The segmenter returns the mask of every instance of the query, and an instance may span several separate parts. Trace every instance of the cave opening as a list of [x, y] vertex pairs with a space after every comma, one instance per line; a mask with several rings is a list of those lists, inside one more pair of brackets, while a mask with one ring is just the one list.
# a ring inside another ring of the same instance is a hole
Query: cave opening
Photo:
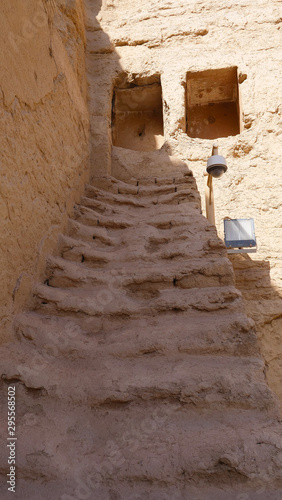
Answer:
[[237, 67], [209, 70], [198, 72], [187, 72], [187, 79], [186, 104], [186, 129], [188, 136], [193, 138], [214, 139], [236, 135], [240, 133], [240, 108], [238, 82]]
[[164, 142], [163, 114], [162, 91], [160, 80], [156, 82], [148, 84], [131, 85], [126, 88], [114, 88], [112, 111], [112, 135], [113, 145], [137, 151], [151, 151], [160, 149]]

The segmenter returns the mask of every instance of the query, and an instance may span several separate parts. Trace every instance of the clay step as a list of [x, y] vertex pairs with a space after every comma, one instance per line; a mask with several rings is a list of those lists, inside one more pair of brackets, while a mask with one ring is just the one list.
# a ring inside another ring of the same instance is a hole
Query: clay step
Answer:
[[95, 179], [95, 186], [99, 187], [103, 186], [109, 188], [112, 186], [121, 186], [125, 187], [130, 186], [155, 186], [153, 185], [161, 186], [166, 185], [168, 186], [177, 182], [189, 182], [196, 183], [191, 170], [186, 170], [182, 172], [178, 170], [179, 171], [171, 171], [170, 175], [161, 177], [151, 176], [138, 178], [134, 178], [123, 181], [114, 177], [109, 176], [104, 178], [102, 184], [100, 179]]
[[88, 208], [92, 208], [95, 212], [103, 215], [104, 216], [110, 216], [110, 217], [123, 215], [128, 218], [128, 213], [125, 208], [119, 207], [115, 207], [115, 206], [105, 202], [98, 199], [89, 198], [85, 196], [82, 196], [80, 201], [80, 205]]
[[[73, 486], [65, 468], [62, 453], [68, 456], [68, 464], [73, 470], [86, 454], [89, 459], [89, 467], [84, 465], [85, 476], [80, 477], [81, 482], [87, 477], [92, 479], [91, 493], [96, 492], [97, 483], [101, 489], [104, 480], [109, 485], [109, 477], [113, 477], [111, 487], [115, 487], [116, 491], [121, 487], [125, 495], [125, 480], [129, 485], [134, 478], [135, 489], [142, 484], [141, 494], [147, 483], [152, 489], [159, 488], [164, 480], [167, 494], [177, 484], [183, 486], [188, 484], [212, 487], [225, 483], [230, 488], [234, 485], [246, 485], [248, 477], [253, 489], [266, 467], [278, 478], [281, 474], [281, 431], [271, 416], [264, 411], [225, 408], [224, 416], [221, 410], [200, 409], [181, 404], [177, 401], [165, 402], [161, 400], [151, 401], [144, 401], [140, 404], [118, 405], [96, 408], [78, 407], [50, 397], [48, 399], [42, 395], [40, 403], [42, 408], [40, 418], [42, 426], [38, 425], [38, 415], [34, 414], [34, 402], [30, 393], [26, 393], [25, 398], [29, 412], [17, 416], [18, 432], [26, 442], [26, 454], [18, 454], [18, 467], [25, 473], [25, 477], [39, 476], [42, 465], [38, 460], [38, 441], [45, 445], [45, 462], [48, 466], [48, 473]], [[176, 497], [150, 496], [148, 498], [169, 500]], [[17, 384], [18, 393], [21, 397], [25, 393], [21, 384]], [[53, 421], [56, 414], [56, 424], [50, 434], [50, 425]], [[33, 418], [32, 434], [27, 415]], [[7, 459], [4, 453], [0, 463], [4, 465]], [[123, 495], [121, 498], [143, 498]], [[73, 439], [65, 439], [66, 434], [71, 434]], [[191, 497], [176, 496], [177, 500]], [[94, 498], [110, 498], [100, 495]], [[76, 446], [83, 441], [84, 446]], [[162, 455], [162, 460], [155, 459]], [[219, 497], [211, 497], [215, 500]]]
[[137, 195], [139, 191], [139, 188], [136, 184], [136, 186], [119, 183], [117, 187], [118, 191], [118, 194], [122, 194]]
[[150, 205], [171, 204], [175, 204], [182, 203], [183, 201], [191, 204], [195, 203], [195, 207], [199, 209], [200, 203], [200, 196], [196, 189], [189, 186], [187, 189], [179, 190], [171, 189], [170, 194], [162, 194], [162, 191], [156, 195], [142, 197], [135, 195], [127, 195], [117, 194], [102, 190], [90, 185], [86, 185], [86, 197], [95, 199], [118, 206], [122, 205], [142, 208], [147, 207]]
[[[181, 174], [178, 172], [172, 173], [171, 176], [155, 177], [155, 184], [159, 186], [163, 185], [176, 184], [181, 182], [182, 183], [188, 183], [195, 184], [195, 180], [193, 177], [192, 171], [189, 171]], [[142, 183], [142, 179], [141, 181], [140, 179], [139, 184]]]
[[[129, 262], [133, 265], [142, 262], [142, 265], [149, 263], [156, 266], [158, 262], [164, 261], [164, 265], [173, 260], [178, 261], [183, 263], [187, 260], [209, 256], [216, 256], [219, 252], [218, 247], [211, 251], [205, 247], [206, 239], [201, 237], [194, 241], [194, 232], [187, 228], [183, 228], [177, 225], [171, 227], [171, 229], [166, 229], [167, 223], [160, 220], [151, 226], [135, 227], [129, 228], [125, 231], [120, 231], [117, 236], [115, 229], [115, 236], [116, 246], [107, 245], [102, 248], [100, 244], [96, 244], [96, 240], [89, 242], [74, 238], [60, 235], [60, 254], [66, 259], [78, 262], [83, 262], [89, 267], [109, 263], [111, 268], [120, 269], [126, 267]], [[220, 249], [220, 254], [226, 257], [226, 249]], [[192, 239], [194, 242], [192, 249], [189, 243]]]
[[110, 230], [123, 230], [132, 227], [136, 229], [137, 225], [139, 232], [151, 226], [162, 230], [180, 226], [182, 231], [187, 231], [189, 235], [189, 229], [188, 225], [193, 218], [193, 211], [178, 210], [170, 214], [166, 211], [152, 214], [148, 213], [143, 215], [142, 218], [132, 215], [131, 218], [117, 217], [119, 216], [110, 217], [106, 217], [96, 213], [93, 209], [81, 206], [76, 208], [74, 216], [76, 220], [85, 225], [92, 227], [101, 227]]
[[[51, 353], [41, 352], [31, 346], [21, 346], [20, 352], [9, 350], [4, 358], [2, 371], [6, 380], [20, 380], [26, 387], [37, 390], [44, 387], [50, 397], [79, 404], [89, 405], [93, 407], [107, 404], [121, 404], [154, 400], [175, 401], [198, 409], [205, 408], [233, 408], [268, 410], [272, 412], [277, 412], [276, 401], [265, 382], [264, 371], [264, 364], [260, 359], [216, 356], [192, 356], [185, 354], [179, 354], [172, 356], [148, 356], [132, 359], [102, 358], [88, 359], [67, 359], [55, 356]], [[18, 363], [12, 362], [15, 355]], [[75, 380], [76, 373], [80, 376]]]
[[[126, 194], [132, 194], [140, 196], [144, 195], [147, 196], [152, 196], [169, 193], [173, 193], [173, 187], [175, 192], [181, 189], [188, 189], [197, 190], [196, 183], [191, 171], [189, 171], [181, 175], [177, 172], [169, 177], [156, 178], [156, 177], [137, 180], [137, 185], [134, 181], [134, 186], [119, 180], [116, 180], [116, 184], [119, 193]], [[138, 188], [136, 190], [136, 184]]]
[[77, 239], [62, 235], [60, 235], [59, 242], [59, 250], [61, 254], [65, 259], [77, 262], [82, 262], [86, 261], [90, 263], [93, 263], [97, 266], [106, 264], [112, 260], [112, 254], [114, 250], [112, 247], [106, 250], [97, 249], [85, 242]]
[[226, 262], [205, 262], [194, 259], [181, 262], [169, 261], [167, 265], [158, 270], [157, 266], [152, 269], [145, 269], [138, 273], [134, 270], [127, 279], [122, 280], [122, 286], [127, 288], [128, 292], [134, 297], [139, 296], [142, 298], [142, 294], [147, 294], [148, 297], [156, 295], [160, 290], [170, 288], [179, 288], [183, 289], [216, 287], [223, 286], [234, 285], [234, 280], [232, 270], [226, 258]]
[[171, 185], [165, 185], [157, 186], [159, 185], [145, 186], [139, 186], [138, 191], [138, 197], [145, 197], [149, 196], [153, 197], [157, 195], [164, 194], [168, 194], [176, 192], [176, 188], [173, 184]]
[[180, 288], [203, 288], [234, 284], [232, 268], [229, 259], [226, 258], [221, 261], [217, 259], [208, 258], [204, 261], [201, 259], [197, 259], [181, 262], [170, 261], [165, 268], [159, 265], [150, 265], [138, 267], [129, 265], [119, 270], [115, 269], [90, 269], [78, 262], [74, 262], [58, 257], [48, 256], [46, 260], [46, 275], [49, 286], [56, 287], [80, 287], [80, 289], [91, 289], [97, 284], [104, 284], [115, 288], [120, 287], [126, 287], [129, 293], [135, 294], [150, 293], [155, 293], [162, 289], [175, 287]]
[[117, 204], [117, 206], [122, 205], [126, 205], [140, 207], [145, 207], [146, 203], [135, 198], [130, 198], [126, 196], [119, 194], [112, 193], [101, 189], [99, 189], [92, 185], [86, 185], [85, 190], [85, 195], [90, 198], [92, 197], [101, 201], [106, 201], [104, 202], [110, 203]]
[[157, 318], [149, 316], [122, 322], [115, 326], [104, 318], [99, 328], [88, 319], [69, 317], [61, 317], [41, 315], [34, 312], [20, 314], [16, 320], [15, 326], [18, 337], [22, 339], [27, 339], [39, 348], [64, 357], [84, 356], [91, 359], [110, 356], [119, 357], [132, 357], [148, 355], [165, 355], [180, 352], [184, 353], [205, 355], [210, 354], [250, 356], [258, 354], [257, 340], [252, 321], [248, 320], [243, 314], [234, 313], [229, 315], [213, 316], [212, 321], [208, 322], [206, 317], [182, 313], [177, 314], [177, 322], [174, 314], [160, 314]]
[[[138, 206], [137, 207], [133, 206], [130, 215], [134, 217], [143, 219], [148, 215], [154, 215], [156, 211], [155, 205], [158, 205], [158, 213], [163, 213], [172, 214], [185, 211], [185, 207], [179, 207], [180, 201], [187, 204], [187, 212], [190, 211], [191, 205], [191, 197], [195, 198], [194, 193], [183, 189], [180, 193], [174, 192], [173, 195], [163, 195], [162, 197], [152, 198], [151, 202], [142, 207]], [[108, 216], [109, 218], [114, 217], [118, 218], [122, 216], [128, 220], [128, 209], [120, 205], [112, 204], [101, 201], [97, 198], [83, 197], [79, 206], [90, 208], [97, 213]], [[170, 202], [175, 201], [175, 203], [165, 203], [165, 201]]]
[[[122, 498], [135, 499], [139, 485], [141, 497], [147, 487], [152, 494], [148, 498], [156, 500], [174, 498], [181, 500], [195, 496], [155, 496], [157, 491], [160, 495], [163, 479], [167, 495], [172, 487], [177, 491], [176, 486], [183, 488], [188, 485], [207, 487], [210, 493], [213, 483], [215, 488], [225, 483], [223, 490], [240, 485], [248, 488], [248, 478], [253, 489], [266, 467], [277, 479], [281, 474], [281, 431], [270, 414], [263, 410], [227, 408], [223, 410], [198, 408], [176, 401], [150, 400], [128, 405], [109, 404], [99, 407], [76, 406], [70, 403], [66, 406], [65, 401], [42, 394], [39, 403], [34, 401], [34, 393], [22, 384], [16, 382], [18, 398], [25, 400], [25, 411], [17, 414], [17, 429], [25, 443], [26, 453], [17, 455], [18, 467], [26, 478], [32, 477], [33, 488], [37, 477], [42, 477], [42, 465], [38, 459], [39, 450], [38, 443], [42, 443], [46, 467], [44, 473], [45, 481], [50, 475], [54, 484], [58, 478], [65, 483], [62, 493], [67, 494], [66, 484], [71, 487], [70, 492], [74, 493], [78, 478], [69, 478], [63, 457], [68, 455], [68, 465], [74, 471], [85, 455], [89, 457], [89, 468], [83, 464], [83, 475], [78, 477], [80, 487], [86, 478], [91, 479], [89, 493], [97, 492], [96, 487], [102, 488], [97, 498], [103, 500], [110, 497], [103, 496], [103, 480], [111, 491], [121, 488]], [[0, 458], [0, 467], [6, 465], [7, 457], [4, 452]], [[231, 498], [237, 497], [216, 497], [212, 500]], [[130, 485], [134, 478], [134, 495]], [[66, 435], [72, 435], [72, 439], [66, 439]], [[273, 479], [270, 488], [276, 486]], [[109, 485], [109, 477], [114, 478]], [[125, 480], [129, 489], [125, 489]], [[83, 447], [76, 444], [83, 442]], [[161, 455], [163, 460], [156, 460]]]
[[156, 185], [153, 178], [152, 181], [149, 185], [142, 185], [140, 182], [140, 185], [134, 185], [126, 183], [122, 181], [118, 180], [116, 185], [118, 194], [127, 195], [138, 196], [152, 196], [160, 194], [166, 194], [174, 192], [176, 190], [174, 184], [169, 183], [169, 185]]
[[147, 221], [148, 226], [153, 226], [160, 229], [170, 229], [176, 226], [183, 226], [183, 230], [189, 230], [188, 224], [193, 217], [193, 212], [179, 209], [169, 215], [169, 210], [168, 212], [160, 213], [158, 212]]
[[49, 286], [58, 288], [59, 287], [65, 288], [76, 287], [80, 287], [80, 289], [92, 289], [96, 285], [108, 284], [104, 273], [99, 273], [100, 269], [93, 270], [87, 268], [80, 263], [82, 262], [75, 262], [59, 257], [47, 256], [46, 261], [46, 272], [45, 270], [46, 279], [45, 283]]
[[163, 184], [159, 185], [144, 186], [140, 185], [137, 193], [139, 198], [144, 196], [149, 197], [149, 196], [153, 198], [160, 195], [167, 195], [182, 190], [186, 190], [187, 192], [196, 191], [196, 185], [195, 180], [188, 177], [187, 178], [183, 177], [184, 178], [179, 178], [171, 184], [167, 185]]
[[55, 288], [45, 285], [37, 285], [34, 289], [34, 295], [37, 299], [36, 309], [42, 308], [46, 311], [51, 311], [55, 313], [58, 311], [70, 311], [83, 313], [89, 315], [111, 315], [140, 316], [143, 314], [166, 311], [184, 311], [188, 310], [209, 311], [217, 311], [218, 315], [222, 311], [231, 311], [237, 308], [242, 308], [241, 294], [237, 289], [231, 286], [227, 287], [219, 287], [183, 289], [161, 290], [156, 298], [135, 299], [128, 297], [124, 291], [103, 286], [97, 287], [92, 291], [73, 288]]
[[[178, 204], [176, 210], [170, 213], [166, 210], [160, 211], [149, 212], [140, 217], [132, 215], [130, 219], [119, 217], [106, 217], [98, 214], [90, 208], [80, 206], [75, 212], [75, 220], [81, 224], [93, 228], [100, 228], [108, 230], [108, 236], [116, 237], [118, 230], [125, 240], [128, 234], [131, 239], [127, 242], [130, 243], [133, 234], [135, 240], [138, 236], [142, 242], [142, 234], [147, 235], [152, 227], [159, 231], [170, 230], [177, 228], [179, 233], [186, 233], [186, 238], [190, 238], [197, 232], [198, 228], [193, 228], [193, 211], [181, 209]], [[172, 232], [168, 232], [168, 241], [173, 242]], [[206, 241], [206, 236], [204, 233], [200, 239]], [[155, 231], [156, 236], [159, 233]], [[205, 229], [204, 224], [202, 229]], [[132, 229], [134, 231], [127, 231]], [[130, 250], [130, 245], [128, 245]]]
[[201, 205], [201, 201], [199, 193], [190, 189], [180, 189], [175, 192], [167, 195], [160, 196], [151, 202], [160, 206], [163, 204], [173, 205], [176, 204], [189, 203], [189, 210], [193, 207], [199, 209]]
[[166, 185], [170, 185], [174, 184], [174, 178], [173, 176], [171, 177], [164, 177], [156, 178], [158, 177], [144, 179], [140, 179], [138, 182], [138, 186], [155, 184], [158, 186]]
[[89, 208], [80, 205], [75, 207], [74, 217], [81, 222], [88, 225], [92, 226], [96, 226], [114, 229], [122, 229], [133, 226], [134, 222], [130, 218], [129, 216], [127, 217], [115, 215], [110, 217], [107, 217], [97, 212], [93, 209]]
[[143, 247], [148, 245], [148, 251], [154, 251], [155, 247], [162, 245], [171, 246], [171, 241], [173, 241], [174, 247], [176, 242], [186, 241], [188, 243], [188, 239], [193, 239], [196, 229], [189, 225], [189, 229], [176, 226], [168, 230], [161, 229], [161, 231], [151, 226], [145, 225], [139, 225], [138, 230], [136, 226], [120, 231], [114, 228], [113, 230], [97, 226], [91, 226], [83, 224], [73, 219], [69, 219], [68, 224], [68, 232], [70, 241], [66, 235], [61, 235], [60, 241], [65, 242], [69, 241], [70, 245], [78, 246], [79, 242], [91, 244], [91, 249], [101, 247], [106, 251], [108, 251], [107, 247], [112, 246], [121, 246], [127, 245], [129, 251], [134, 241], [140, 241]]
[[120, 240], [109, 235], [108, 229], [102, 227], [96, 226], [96, 227], [85, 225], [73, 219], [69, 219], [68, 224], [68, 235], [73, 238], [84, 241], [93, 243], [95, 239], [95, 246], [99, 245], [104, 248], [106, 246], [112, 246], [116, 245]]
[[[189, 408], [173, 403], [164, 405], [160, 403], [153, 405], [149, 401], [146, 405], [120, 408], [113, 408], [109, 411], [96, 410], [90, 421], [93, 429], [101, 428], [101, 434], [95, 436], [88, 446], [92, 469], [106, 479], [115, 470], [115, 484], [119, 481], [137, 482], [146, 481], [154, 483], [178, 484], [185, 473], [185, 483], [205, 483], [217, 485], [221, 482], [243, 484], [248, 478], [253, 482], [260, 479], [266, 466], [277, 477], [282, 477], [282, 469], [278, 459], [282, 457], [282, 439], [281, 430], [273, 420], [267, 420], [266, 415], [260, 415], [258, 411], [226, 409], [226, 419], [220, 412], [202, 411], [194, 411]], [[69, 452], [70, 456], [75, 456], [75, 450], [73, 445]], [[111, 455], [116, 458], [112, 463], [109, 459]], [[155, 459], [162, 456], [162, 460]], [[181, 498], [195, 498], [190, 496]], [[257, 434], [255, 438], [254, 427]]]
[[[120, 205], [117, 209], [116, 206], [105, 203], [93, 198], [83, 197], [81, 200], [81, 206], [87, 208], [92, 209], [96, 216], [100, 214], [111, 219], [124, 217], [127, 221], [128, 217], [128, 210]], [[188, 213], [190, 210], [190, 202], [184, 191], [177, 197], [175, 197], [175, 204], [160, 203], [158, 199], [158, 214], [167, 214], [168, 217], [178, 214]], [[144, 207], [132, 207], [130, 214], [131, 218], [138, 220], [148, 221], [150, 218], [156, 215], [156, 203], [153, 202], [148, 204], [144, 211]], [[186, 207], [182, 206], [186, 203]]]

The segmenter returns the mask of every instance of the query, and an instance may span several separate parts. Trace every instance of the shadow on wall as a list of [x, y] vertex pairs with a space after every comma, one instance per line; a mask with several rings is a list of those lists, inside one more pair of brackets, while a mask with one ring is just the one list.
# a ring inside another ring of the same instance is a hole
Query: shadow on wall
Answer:
[[113, 145], [137, 151], [151, 151], [158, 150], [163, 145], [164, 141], [162, 93], [160, 79], [158, 83], [134, 85], [133, 87], [123, 89], [119, 88], [114, 89], [114, 93], [112, 115], [112, 133]]
[[249, 255], [243, 254], [229, 256], [234, 269], [236, 286], [242, 293], [246, 309], [247, 315], [255, 321], [260, 349], [266, 365], [266, 374], [267, 380], [271, 388], [277, 395], [280, 401], [281, 408], [282, 406], [282, 388], [281, 384], [282, 362], [282, 297], [278, 290], [276, 290], [271, 282], [270, 269], [270, 263], [267, 261], [252, 260]]
[[1, 166], [0, 221], [1, 228], [0, 243], [0, 343], [10, 340], [12, 333], [12, 321], [15, 314], [28, 306], [32, 294], [31, 290], [45, 268], [45, 257], [54, 250], [59, 233], [65, 229], [68, 218], [73, 212], [74, 203], [79, 200], [89, 176], [89, 116], [86, 104], [85, 48], [85, 32], [82, 0], [64, 2], [60, 0], [14, 0], [13, 5], [9, 2], [2, 2], [0, 21], [1, 40], [0, 67], [0, 109], [1, 117], [0, 132]]
[[[87, 0], [86, 5], [87, 52], [87, 71], [89, 87], [89, 103], [91, 119], [91, 140], [92, 144], [91, 163], [91, 168], [93, 179], [111, 173], [111, 152], [112, 145], [127, 150], [144, 152], [160, 150], [164, 142], [162, 88], [159, 74], [147, 74], [144, 68], [144, 74], [127, 72], [121, 65], [119, 58], [114, 46], [109, 37], [101, 28], [99, 21], [99, 13], [102, 2], [98, 0], [91, 2]], [[113, 10], [113, 16], [115, 8], [113, 5], [108, 5], [107, 10]]]
[[[91, 177], [98, 177], [110, 174], [111, 170], [111, 127], [113, 80], [119, 74], [123, 72], [119, 62], [119, 57], [115, 50], [114, 46], [109, 37], [103, 30], [99, 21], [99, 14], [102, 8], [103, 0], [85, 0], [86, 49], [86, 68], [88, 84], [88, 99], [90, 116], [91, 144], [90, 163]], [[107, 8], [115, 8], [111, 6]]]

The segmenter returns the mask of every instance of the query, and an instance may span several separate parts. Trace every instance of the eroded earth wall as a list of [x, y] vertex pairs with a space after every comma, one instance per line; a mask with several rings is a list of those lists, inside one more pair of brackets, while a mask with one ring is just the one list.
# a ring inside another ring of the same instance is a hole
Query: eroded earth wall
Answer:
[[82, 0], [71, 1], [65, 0], [15, 0], [1, 3], [0, 27], [1, 39], [0, 68], [0, 130], [1, 152], [0, 216], [1, 220], [0, 243], [0, 261], [1, 277], [0, 308], [1, 342], [9, 336], [11, 316], [24, 305], [30, 294], [30, 288], [36, 275], [40, 274], [45, 265], [44, 256], [57, 240], [57, 234], [63, 227], [76, 199], [78, 199], [87, 178], [88, 158], [88, 136], [89, 122], [86, 101], [84, 9]]
[[[228, 171], [220, 180], [214, 182], [217, 227], [219, 235], [223, 238], [223, 218], [254, 218], [258, 247], [257, 253], [232, 258], [238, 287], [243, 292], [247, 313], [256, 323], [261, 349], [267, 364], [268, 381], [282, 399], [281, 389], [282, 359], [282, 307], [281, 202], [281, 109], [282, 96], [281, 61], [282, 6], [279, 0], [239, 0], [235, 2], [214, 0], [195, 1], [167, 0], [138, 2], [134, 0], [87, 1], [88, 36], [88, 64], [90, 89], [98, 89], [91, 103], [91, 121], [99, 126], [92, 135], [92, 171], [94, 176], [111, 172], [121, 177], [130, 177], [130, 151], [114, 146], [111, 165], [112, 137], [112, 101], [115, 87], [119, 89], [129, 86], [162, 83], [164, 149], [170, 154], [175, 155], [187, 162], [195, 177], [204, 202], [204, 171], [207, 159], [212, 154], [213, 137], [199, 137], [202, 131], [189, 133], [189, 111], [186, 104], [191, 98], [191, 88], [187, 84], [187, 74], [214, 70], [220, 91], [225, 68], [235, 68], [237, 72], [238, 93], [236, 102], [238, 116], [222, 116], [221, 131], [227, 119], [228, 130], [219, 134], [219, 152], [227, 159]], [[148, 153], [134, 152], [134, 169], [141, 171], [147, 168], [150, 161]], [[218, 118], [211, 108], [209, 113], [198, 121], [199, 128], [216, 126]], [[144, 139], [144, 129], [136, 129], [134, 141]], [[200, 91], [195, 101], [198, 105], [202, 96]]]

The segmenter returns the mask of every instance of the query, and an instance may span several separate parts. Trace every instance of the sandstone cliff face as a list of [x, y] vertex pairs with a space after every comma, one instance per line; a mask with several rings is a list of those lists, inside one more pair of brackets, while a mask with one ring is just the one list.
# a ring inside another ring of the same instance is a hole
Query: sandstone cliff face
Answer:
[[[166, 151], [188, 162], [194, 174], [203, 200], [204, 188], [203, 173], [207, 158], [211, 155], [213, 138], [189, 137], [187, 127], [189, 122], [187, 73], [195, 74], [214, 69], [216, 78], [221, 79], [219, 71], [225, 68], [237, 68], [238, 88], [239, 134], [219, 138], [220, 153], [225, 156], [229, 167], [227, 174], [214, 185], [216, 205], [216, 219], [219, 235], [223, 238], [223, 218], [254, 217], [259, 252], [243, 259], [233, 258], [238, 287], [242, 289], [248, 314], [256, 321], [262, 351], [267, 363], [268, 380], [281, 398], [281, 369], [282, 363], [281, 342], [282, 330], [281, 319], [282, 309], [281, 205], [281, 117], [282, 87], [280, 75], [281, 59], [281, 1], [241, 0], [231, 5], [229, 1], [146, 1], [142, 3], [123, 0], [106, 1], [86, 2], [87, 9], [88, 71], [90, 89], [96, 89], [96, 97], [91, 101], [92, 141], [92, 174], [96, 176], [111, 172], [119, 176], [130, 176], [130, 155], [128, 150], [114, 147], [112, 152], [112, 120], [114, 88], [156, 84], [156, 76], [161, 84], [163, 104], [163, 132]], [[148, 154], [143, 157], [134, 153], [134, 169], [148, 168]], [[211, 112], [205, 119], [209, 125], [215, 119]], [[142, 129], [136, 130], [143, 140]], [[99, 10], [98, 20], [92, 16]]]
[[24, 2], [16, 1], [1, 5], [0, 27], [2, 48], [0, 58], [0, 104], [1, 122], [0, 126], [1, 148], [1, 234], [0, 238], [1, 254], [0, 259], [1, 277], [0, 310], [1, 342], [9, 335], [11, 316], [27, 301], [35, 275], [39, 276], [47, 249], [52, 248], [58, 232], [64, 225], [87, 177], [88, 155], [88, 113], [86, 105], [85, 53], [85, 40], [82, 1], [64, 2], [28, 0]]

